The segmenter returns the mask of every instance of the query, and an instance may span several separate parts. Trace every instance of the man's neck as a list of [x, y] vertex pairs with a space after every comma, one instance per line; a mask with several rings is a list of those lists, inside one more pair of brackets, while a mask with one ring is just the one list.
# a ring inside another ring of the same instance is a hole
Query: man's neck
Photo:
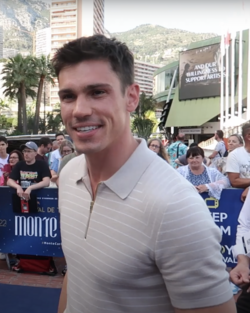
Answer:
[[36, 159], [35, 159], [31, 161], [26, 161], [26, 164], [29, 165], [33, 165], [36, 161]]
[[132, 135], [127, 140], [125, 144], [124, 140], [120, 140], [115, 144], [101, 152], [89, 155], [85, 155], [89, 175], [92, 189], [93, 195], [95, 195], [96, 189], [99, 182], [107, 180], [111, 177], [121, 168], [138, 146], [138, 142], [134, 139]]
[[219, 138], [216, 140], [219, 142], [224, 140], [220, 138]]
[[0, 154], [0, 158], [2, 159], [6, 159], [8, 155], [7, 152], [3, 152], [1, 153]]
[[43, 157], [44, 155], [41, 151], [40, 147], [39, 149], [38, 147], [37, 153], [41, 156]]

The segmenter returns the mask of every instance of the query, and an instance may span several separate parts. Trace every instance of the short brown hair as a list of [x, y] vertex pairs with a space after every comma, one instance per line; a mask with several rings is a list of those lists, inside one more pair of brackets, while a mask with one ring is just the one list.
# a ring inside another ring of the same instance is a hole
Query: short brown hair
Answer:
[[250, 128], [250, 122], [245, 123], [242, 127], [242, 133], [243, 139], [247, 134], [247, 133]]
[[223, 139], [224, 135], [224, 132], [221, 130], [217, 130], [216, 133], [220, 139]]
[[67, 66], [74, 65], [87, 60], [105, 60], [109, 62], [113, 71], [116, 73], [120, 80], [123, 94], [125, 91], [126, 87], [134, 83], [134, 60], [133, 56], [131, 52], [125, 44], [118, 41], [114, 38], [110, 39], [101, 34], [97, 34], [92, 36], [86, 37], [82, 37], [69, 42], [59, 49], [57, 51], [52, 61], [57, 77], [58, 77], [61, 70]]

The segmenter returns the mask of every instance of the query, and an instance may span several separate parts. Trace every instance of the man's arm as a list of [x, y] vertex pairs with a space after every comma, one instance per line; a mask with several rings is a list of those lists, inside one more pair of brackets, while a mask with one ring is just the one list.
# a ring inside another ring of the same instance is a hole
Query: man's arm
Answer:
[[24, 192], [21, 186], [14, 181], [14, 180], [10, 178], [7, 180], [7, 184], [8, 186], [13, 188], [17, 190], [17, 193], [19, 197], [22, 197], [23, 196], [23, 192]]
[[58, 309], [58, 313], [63, 313], [65, 311], [67, 304], [67, 273], [66, 271], [66, 275], [65, 275], [63, 283], [61, 292], [59, 302]]
[[48, 187], [50, 184], [50, 177], [44, 177], [42, 181], [38, 183], [32, 185], [27, 188], [23, 194], [23, 195], [28, 201], [30, 198], [30, 194], [32, 190], [40, 189], [46, 187]]
[[233, 283], [241, 288], [247, 287], [249, 292], [250, 290], [250, 285], [249, 274], [250, 258], [246, 255], [241, 254], [237, 256], [238, 263], [237, 266], [230, 271], [230, 277]]
[[240, 174], [238, 173], [236, 173], [228, 172], [228, 177], [232, 186], [232, 187], [237, 188], [246, 188], [250, 186], [250, 179], [246, 178], [240, 178]]
[[223, 304], [217, 306], [213, 306], [205, 308], [192, 309], [184, 310], [175, 308], [175, 313], [236, 313], [236, 309], [235, 302], [233, 298], [230, 299], [230, 300]]
[[210, 160], [214, 158], [218, 153], [218, 151], [213, 151], [213, 153], [209, 156], [208, 157]]

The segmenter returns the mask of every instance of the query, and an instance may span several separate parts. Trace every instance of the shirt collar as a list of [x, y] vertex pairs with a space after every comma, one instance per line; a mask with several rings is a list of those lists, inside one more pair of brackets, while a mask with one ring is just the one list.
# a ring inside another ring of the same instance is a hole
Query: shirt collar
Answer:
[[[158, 157], [156, 153], [152, 151], [148, 148], [145, 139], [137, 139], [138, 143], [139, 143], [137, 147], [130, 157], [120, 169], [111, 177], [107, 180], [103, 182], [105, 185], [122, 199], [127, 198], [134, 188], [143, 174], [154, 159]], [[89, 180], [88, 172], [86, 164], [85, 157], [82, 156], [82, 164], [83, 172], [79, 173], [75, 176], [77, 182], [82, 181]]]

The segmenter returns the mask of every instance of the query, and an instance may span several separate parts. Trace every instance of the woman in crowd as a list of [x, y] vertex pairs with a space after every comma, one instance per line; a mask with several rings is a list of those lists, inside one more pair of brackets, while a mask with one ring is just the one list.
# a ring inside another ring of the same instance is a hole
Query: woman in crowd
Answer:
[[219, 200], [222, 190], [226, 188], [230, 187], [230, 183], [227, 177], [217, 170], [218, 169], [208, 167], [203, 163], [204, 157], [204, 153], [203, 149], [197, 146], [198, 147], [193, 147], [188, 150], [186, 156], [188, 161], [188, 165], [180, 167], [177, 170], [180, 174], [186, 178], [189, 182], [193, 184], [199, 193], [208, 192], [210, 196], [215, 198]]
[[[241, 135], [237, 134], [232, 134], [228, 139], [228, 153], [229, 153], [235, 149], [244, 145], [243, 139]], [[219, 157], [214, 163], [215, 167], [222, 173], [225, 175], [226, 175], [226, 167], [227, 157]]]
[[148, 142], [148, 148], [153, 151], [159, 156], [163, 159], [169, 163], [169, 157], [164, 146], [163, 145], [161, 140], [157, 138], [153, 138], [155, 139], [150, 139]]
[[8, 164], [4, 165], [3, 170], [3, 174], [1, 178], [0, 179], [0, 186], [7, 186], [7, 182], [9, 175], [13, 168], [18, 162], [24, 160], [23, 155], [20, 151], [16, 150], [13, 150], [9, 155]]
[[64, 140], [61, 144], [60, 149], [59, 147], [60, 156], [61, 154], [61, 159], [55, 159], [52, 164], [51, 167], [51, 174], [52, 176], [51, 181], [55, 183], [58, 177], [58, 172], [60, 165], [61, 160], [67, 155], [73, 152], [74, 152], [74, 148], [72, 142], [68, 140]]

